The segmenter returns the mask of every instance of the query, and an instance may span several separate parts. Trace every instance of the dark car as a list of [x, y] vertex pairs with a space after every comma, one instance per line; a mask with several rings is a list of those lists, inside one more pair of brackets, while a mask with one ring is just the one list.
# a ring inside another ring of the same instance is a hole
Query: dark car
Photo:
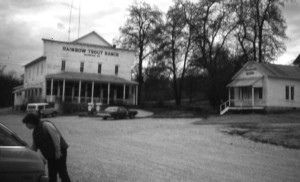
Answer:
[[105, 120], [109, 118], [119, 119], [120, 118], [125, 118], [130, 117], [128, 118], [133, 118], [137, 115], [137, 111], [133, 110], [130, 110], [124, 107], [120, 106], [109, 106], [103, 111], [98, 113], [97, 115], [101, 117]]
[[45, 174], [45, 163], [42, 157], [38, 153], [31, 150], [26, 143], [17, 136], [14, 132], [4, 125], [5, 124], [0, 123], [0, 181], [3, 182], [48, 182], [48, 178]]

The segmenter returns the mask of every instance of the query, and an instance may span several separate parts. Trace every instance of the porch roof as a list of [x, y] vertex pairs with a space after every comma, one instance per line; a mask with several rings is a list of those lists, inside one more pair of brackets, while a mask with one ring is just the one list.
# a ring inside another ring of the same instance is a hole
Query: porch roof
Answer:
[[41, 86], [33, 86], [24, 88], [22, 84], [21, 86], [15, 87], [13, 93], [22, 92], [23, 91], [35, 89], [41, 89]]
[[100, 74], [92, 73], [88, 73], [70, 72], [62, 72], [60, 73], [47, 75], [46, 78], [47, 79], [65, 80], [82, 81], [90, 81], [106, 83], [125, 84], [137, 85], [138, 83], [134, 81], [127, 80], [123, 78], [117, 76]]
[[245, 86], [261, 87], [262, 85], [262, 78], [260, 77], [261, 78], [256, 78], [242, 79], [238, 79], [234, 80], [226, 86], [229, 87], [247, 87]]

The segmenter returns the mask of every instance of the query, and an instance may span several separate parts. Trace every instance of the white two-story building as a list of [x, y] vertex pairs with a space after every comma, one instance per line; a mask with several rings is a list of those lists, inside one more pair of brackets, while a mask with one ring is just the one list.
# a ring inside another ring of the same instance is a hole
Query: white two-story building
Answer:
[[134, 65], [135, 53], [131, 51], [123, 49], [119, 49], [110, 44], [95, 32], [92, 32], [74, 41], [70, 42], [43, 39], [44, 52], [41, 56], [25, 65], [24, 82], [22, 86], [16, 87], [14, 91], [15, 97], [14, 105], [16, 109], [23, 105], [33, 102], [48, 102], [55, 103], [56, 105], [89, 103], [90, 102], [111, 105], [115, 104], [128, 105], [137, 105], [137, 82], [131, 80], [132, 70]]
[[223, 114], [229, 110], [247, 110], [256, 109], [273, 110], [300, 109], [300, 67], [296, 66], [291, 66], [279, 65], [273, 64], [261, 63], [250, 61], [245, 64], [232, 78], [232, 82], [227, 85], [229, 91], [228, 100], [220, 106], [221, 114]]

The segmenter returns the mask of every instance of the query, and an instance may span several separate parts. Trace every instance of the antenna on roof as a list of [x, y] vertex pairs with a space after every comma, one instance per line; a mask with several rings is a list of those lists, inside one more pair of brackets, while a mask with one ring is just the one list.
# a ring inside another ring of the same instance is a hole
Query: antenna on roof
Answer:
[[81, 8], [81, 1], [79, 0], [79, 13], [78, 26], [78, 37], [79, 39], [80, 27], [80, 22]]
[[73, 6], [73, 0], [72, 0], [71, 5], [70, 13], [69, 20], [69, 24], [68, 37], [68, 41], [70, 41], [70, 36], [71, 30], [70, 28], [71, 24], [70, 26], [71, 22], [71, 18]]

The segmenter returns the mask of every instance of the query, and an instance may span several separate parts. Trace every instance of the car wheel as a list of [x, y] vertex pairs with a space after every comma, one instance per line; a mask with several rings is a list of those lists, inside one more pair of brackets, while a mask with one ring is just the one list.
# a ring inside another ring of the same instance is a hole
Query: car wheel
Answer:
[[52, 115], [52, 117], [56, 117], [57, 116], [57, 112], [53, 112]]
[[107, 117], [103, 117], [103, 120], [107, 120]]

